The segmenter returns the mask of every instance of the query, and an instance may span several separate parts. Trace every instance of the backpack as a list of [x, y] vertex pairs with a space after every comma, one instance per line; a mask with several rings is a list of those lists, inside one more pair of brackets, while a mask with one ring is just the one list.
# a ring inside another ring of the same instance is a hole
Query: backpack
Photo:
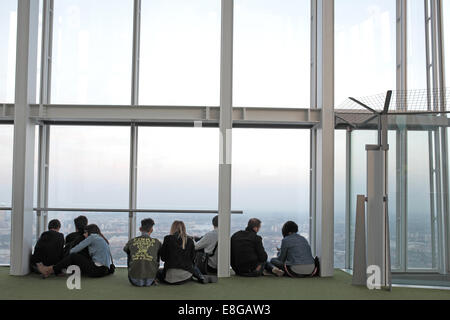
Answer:
[[209, 253], [204, 252], [204, 250], [200, 250], [196, 252], [194, 263], [196, 267], [200, 270], [202, 274], [207, 275], [208, 273], [208, 262], [210, 258], [210, 257], [214, 256], [218, 246], [217, 242], [212, 253], [208, 254]]

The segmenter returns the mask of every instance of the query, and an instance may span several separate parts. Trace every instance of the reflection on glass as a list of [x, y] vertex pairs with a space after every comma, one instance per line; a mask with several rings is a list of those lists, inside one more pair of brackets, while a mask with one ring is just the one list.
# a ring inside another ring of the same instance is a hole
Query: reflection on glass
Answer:
[[53, 51], [52, 70], [52, 102], [64, 104], [105, 104], [126, 105], [130, 104], [131, 88], [132, 43], [133, 25], [133, 0], [55, 0], [54, 7]]
[[208, 209], [217, 210], [218, 200], [218, 156], [219, 134], [218, 129], [208, 128], [171, 128], [139, 127], [138, 179], [137, 198], [138, 208], [155, 209]]
[[113, 127], [106, 126], [102, 127], [84, 126], [52, 126], [50, 133], [49, 207], [106, 208], [127, 208], [129, 199], [128, 189], [129, 185], [130, 127]]
[[395, 89], [396, 79], [396, 0], [337, 0], [335, 4], [335, 90], [336, 94], [335, 99], [337, 106], [350, 96], [356, 97], [372, 95]]
[[309, 239], [309, 176], [310, 154], [310, 130], [288, 129], [283, 130], [275, 129], [233, 129], [233, 144], [232, 201], [232, 208], [236, 210], [243, 210], [245, 215], [233, 215], [232, 220], [232, 231], [242, 230], [246, 227], [248, 219], [254, 217], [259, 218], [263, 223], [261, 231], [266, 249], [269, 255], [275, 255], [277, 245], [279, 248], [282, 237], [281, 230], [283, 223], [289, 220], [295, 221], [299, 226], [299, 232]]
[[270, 0], [236, 0], [235, 4], [234, 31], [234, 106], [257, 107], [287, 107], [308, 108], [310, 104], [310, 23], [311, 16], [310, 1], [286, 0], [282, 1]]
[[128, 240], [128, 213], [94, 213], [72, 212], [49, 212], [48, 217], [48, 222], [52, 219], [56, 219], [60, 220], [61, 224], [60, 232], [66, 236], [70, 233], [75, 232], [75, 228], [73, 220], [80, 215], [85, 215], [88, 219], [88, 224], [97, 224], [104, 236], [108, 239], [115, 266], [127, 266], [126, 255], [123, 250], [123, 248]]
[[141, 105], [171, 105], [218, 106], [220, 93], [220, 18], [221, 12], [219, 0], [142, 0], [142, 7], [140, 69], [140, 96], [139, 101]]
[[14, 129], [13, 125], [0, 125], [0, 188], [0, 207], [6, 207], [11, 205], [12, 195], [12, 178], [13, 156], [13, 133]]
[[0, 3], [0, 103], [10, 103], [14, 102], [15, 90], [15, 82], [16, 40], [17, 18], [17, 0], [2, 0]]

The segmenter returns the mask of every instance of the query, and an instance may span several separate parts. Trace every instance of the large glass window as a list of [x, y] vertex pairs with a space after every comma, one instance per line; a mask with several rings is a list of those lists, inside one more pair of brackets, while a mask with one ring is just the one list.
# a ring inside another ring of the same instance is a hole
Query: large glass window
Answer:
[[219, 0], [142, 0], [142, 9], [140, 68], [140, 105], [183, 105], [206, 106], [218, 106], [220, 93], [220, 30], [221, 12]]
[[87, 126], [52, 126], [50, 133], [49, 186], [49, 207], [65, 208], [127, 208], [129, 199], [128, 191], [129, 187], [130, 131], [130, 127], [113, 127], [105, 126], [101, 127]]
[[335, 90], [336, 106], [350, 96], [357, 97], [372, 95], [395, 89], [396, 83], [396, 0], [335, 0]]
[[155, 209], [217, 209], [218, 201], [218, 155], [219, 133], [217, 129], [199, 128], [173, 128], [139, 127], [138, 166], [138, 185], [137, 198], [138, 208]]
[[233, 129], [233, 161], [232, 184], [232, 208], [236, 210], [244, 210], [244, 215], [232, 215], [232, 232], [245, 229], [248, 219], [254, 217], [259, 218], [263, 224], [260, 232], [264, 240], [264, 245], [269, 256], [276, 256], [276, 247], [280, 246], [282, 237], [281, 230], [283, 223], [289, 220], [295, 221], [299, 226], [299, 233], [309, 239], [309, 195], [310, 165], [310, 130], [288, 129], [283, 130], [275, 129]]
[[335, 244], [334, 253], [334, 266], [340, 268], [345, 268], [346, 235], [346, 157], [346, 142], [347, 130], [335, 130], [335, 172], [334, 215], [334, 239], [335, 237], [334, 246]]
[[408, 183], [407, 192], [407, 255], [407, 264], [409, 269], [422, 268], [431, 268], [433, 264], [432, 253], [432, 238], [431, 221], [432, 217], [430, 203], [430, 172], [429, 133], [426, 131], [408, 131], [408, 147], [407, 158], [408, 164], [407, 179]]
[[425, 23], [425, 5], [423, 0], [409, 0], [407, 3], [407, 37], [408, 35], [407, 48], [407, 66], [408, 70], [407, 75], [408, 76], [407, 83], [408, 89], [427, 89], [427, 77], [426, 73], [427, 69], [426, 54]]
[[234, 106], [255, 107], [287, 107], [308, 108], [310, 104], [310, 48], [311, 12], [309, 0], [235, 0], [234, 31]]
[[[12, 174], [13, 152], [13, 125], [0, 125], [0, 203], [0, 207], [7, 207], [11, 206], [12, 192]], [[10, 242], [11, 220], [11, 216], [10, 211], [0, 210], [0, 264], [9, 264], [10, 258]]]
[[17, 0], [2, 0], [0, 3], [0, 103], [11, 103], [14, 101], [15, 89], [15, 82], [16, 40], [17, 18]]
[[53, 51], [52, 68], [52, 102], [64, 104], [104, 104], [127, 105], [131, 103], [131, 80], [133, 17], [133, 0], [55, 0], [54, 9]]

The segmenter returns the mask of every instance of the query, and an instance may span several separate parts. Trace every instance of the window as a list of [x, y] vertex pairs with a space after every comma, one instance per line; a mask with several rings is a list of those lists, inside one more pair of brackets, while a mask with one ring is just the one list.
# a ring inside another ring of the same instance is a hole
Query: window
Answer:
[[139, 127], [138, 164], [138, 185], [137, 198], [138, 208], [153, 209], [208, 209], [217, 210], [218, 200], [218, 155], [219, 133], [217, 129], [199, 128], [173, 128]]
[[218, 106], [220, 97], [220, 58], [221, 2], [217, 0], [143, 0], [141, 11], [141, 40], [140, 63], [140, 97], [139, 101], [141, 105], [171, 105]]
[[334, 209], [334, 235], [335, 239], [334, 244], [335, 245], [334, 252], [334, 266], [340, 268], [345, 268], [346, 235], [346, 142], [347, 130], [335, 130], [335, 180]]
[[[0, 125], [0, 181], [3, 181], [0, 184], [0, 207], [7, 207], [11, 206], [12, 192], [12, 180], [13, 146], [13, 131], [14, 127], [11, 125]], [[11, 221], [11, 212], [0, 209], [0, 265], [5, 264], [9, 264], [10, 258], [10, 243]]]
[[424, 269], [433, 267], [433, 247], [432, 224], [433, 212], [431, 212], [430, 191], [430, 170], [429, 145], [429, 137], [427, 131], [408, 131], [408, 145], [407, 158], [408, 164], [407, 179], [408, 183], [407, 188], [407, 203], [408, 207], [407, 216], [407, 265], [409, 269], [423, 268]]
[[131, 74], [132, 56], [133, 0], [54, 0], [54, 20], [52, 74], [52, 102], [60, 104], [102, 104], [127, 105], [131, 103]]
[[16, 46], [17, 13], [17, 0], [2, 0], [0, 3], [0, 103], [14, 103], [15, 90]]
[[309, 207], [310, 131], [298, 129], [233, 129], [233, 150], [232, 161], [233, 165], [232, 180], [232, 209], [237, 210], [244, 210], [244, 215], [232, 215], [232, 232], [245, 229], [248, 219], [255, 217], [261, 219], [263, 224], [260, 232], [263, 237], [266, 250], [269, 256], [276, 256], [276, 247], [280, 246], [282, 237], [281, 230], [283, 224], [289, 220], [295, 221], [299, 227], [299, 232], [309, 240]]
[[396, 0], [335, 0], [335, 98], [337, 106], [350, 96], [357, 97], [373, 95], [395, 89], [396, 83]]
[[128, 208], [129, 194], [128, 195], [129, 183], [130, 135], [130, 127], [112, 127], [106, 126], [102, 127], [84, 126], [52, 126], [50, 132], [49, 186], [49, 206], [59, 208], [63, 207], [70, 208]]
[[286, 0], [282, 1], [270, 0], [235, 0], [234, 31], [234, 106], [243, 107], [283, 107], [308, 108], [310, 104], [310, 83], [311, 55], [310, 51], [311, 11], [309, 0]]
[[443, 18], [442, 20], [444, 48], [445, 70], [444, 70], [446, 82], [447, 86], [448, 86], [450, 79], [450, 5], [449, 1], [441, 1], [442, 9], [442, 14]]
[[408, 39], [407, 43], [408, 47], [407, 50], [408, 57], [407, 58], [408, 78], [407, 83], [408, 89], [427, 89], [427, 73], [426, 50], [425, 27], [425, 10], [424, 1], [420, 0], [410, 0], [407, 4], [407, 33]]

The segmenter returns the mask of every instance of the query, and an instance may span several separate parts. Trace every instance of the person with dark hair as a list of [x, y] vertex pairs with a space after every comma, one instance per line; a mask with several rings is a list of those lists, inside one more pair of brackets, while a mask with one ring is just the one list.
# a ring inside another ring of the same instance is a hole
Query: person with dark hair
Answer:
[[218, 244], [218, 214], [212, 220], [213, 229], [207, 233], [195, 243], [195, 251], [203, 251], [203, 257], [207, 260], [206, 265], [207, 270], [201, 271], [208, 273], [217, 274], [217, 268], [218, 252], [217, 248]]
[[254, 277], [262, 276], [265, 269], [275, 273], [281, 273], [283, 271], [267, 262], [267, 254], [264, 248], [261, 236], [257, 235], [261, 227], [261, 220], [253, 218], [248, 221], [247, 229], [236, 232], [231, 238], [231, 265], [236, 274], [241, 276]]
[[127, 253], [128, 269], [128, 278], [131, 284], [139, 287], [150, 286], [154, 284], [154, 280], [159, 267], [160, 258], [159, 253], [161, 247], [161, 243], [158, 239], [150, 237], [153, 231], [153, 227], [155, 224], [153, 219], [142, 219], [140, 229], [141, 235], [130, 240], [128, 242], [123, 249]]
[[[71, 265], [76, 265], [80, 267], [82, 274], [92, 277], [102, 277], [113, 273], [115, 269], [112, 259], [108, 240], [104, 236], [97, 225], [93, 224], [86, 226], [84, 234], [85, 239], [70, 250], [70, 254], [54, 265], [50, 266], [45, 266], [41, 264], [37, 265], [39, 271], [45, 278], [53, 274], [59, 274], [64, 269]], [[92, 259], [90, 259], [79, 253], [85, 248], [87, 248]]]
[[[74, 223], [76, 231], [71, 233], [65, 237], [65, 243], [64, 251], [65, 255], [69, 254], [71, 249], [77, 245], [85, 239], [84, 235], [85, 229], [88, 224], [88, 220], [86, 216], [82, 215], [81, 215], [74, 219]], [[87, 248], [86, 248], [80, 252], [82, 254], [89, 258], [90, 257], [89, 252]]]
[[165, 237], [160, 252], [161, 260], [164, 261], [164, 268], [159, 270], [157, 274], [157, 277], [159, 281], [171, 284], [182, 284], [194, 278], [199, 282], [204, 284], [217, 282], [217, 277], [210, 275], [203, 275], [194, 263], [195, 253], [195, 247], [193, 239], [187, 236], [185, 225], [183, 221], [174, 221], [171, 227], [170, 234]]
[[48, 224], [48, 231], [42, 233], [37, 242], [35, 246], [33, 254], [31, 258], [31, 267], [33, 271], [38, 272], [37, 265], [39, 263], [48, 266], [55, 264], [63, 258], [64, 238], [63, 234], [59, 232], [61, 225], [60, 221], [56, 219], [52, 219]]
[[[287, 221], [282, 228], [282, 233], [283, 237], [280, 250], [277, 257], [271, 259], [269, 263], [284, 271], [286, 276], [295, 277], [304, 277], [314, 275], [318, 272], [318, 259], [313, 257], [310, 245], [304, 237], [298, 234], [298, 225], [292, 221]], [[276, 274], [280, 276], [282, 274]]]

